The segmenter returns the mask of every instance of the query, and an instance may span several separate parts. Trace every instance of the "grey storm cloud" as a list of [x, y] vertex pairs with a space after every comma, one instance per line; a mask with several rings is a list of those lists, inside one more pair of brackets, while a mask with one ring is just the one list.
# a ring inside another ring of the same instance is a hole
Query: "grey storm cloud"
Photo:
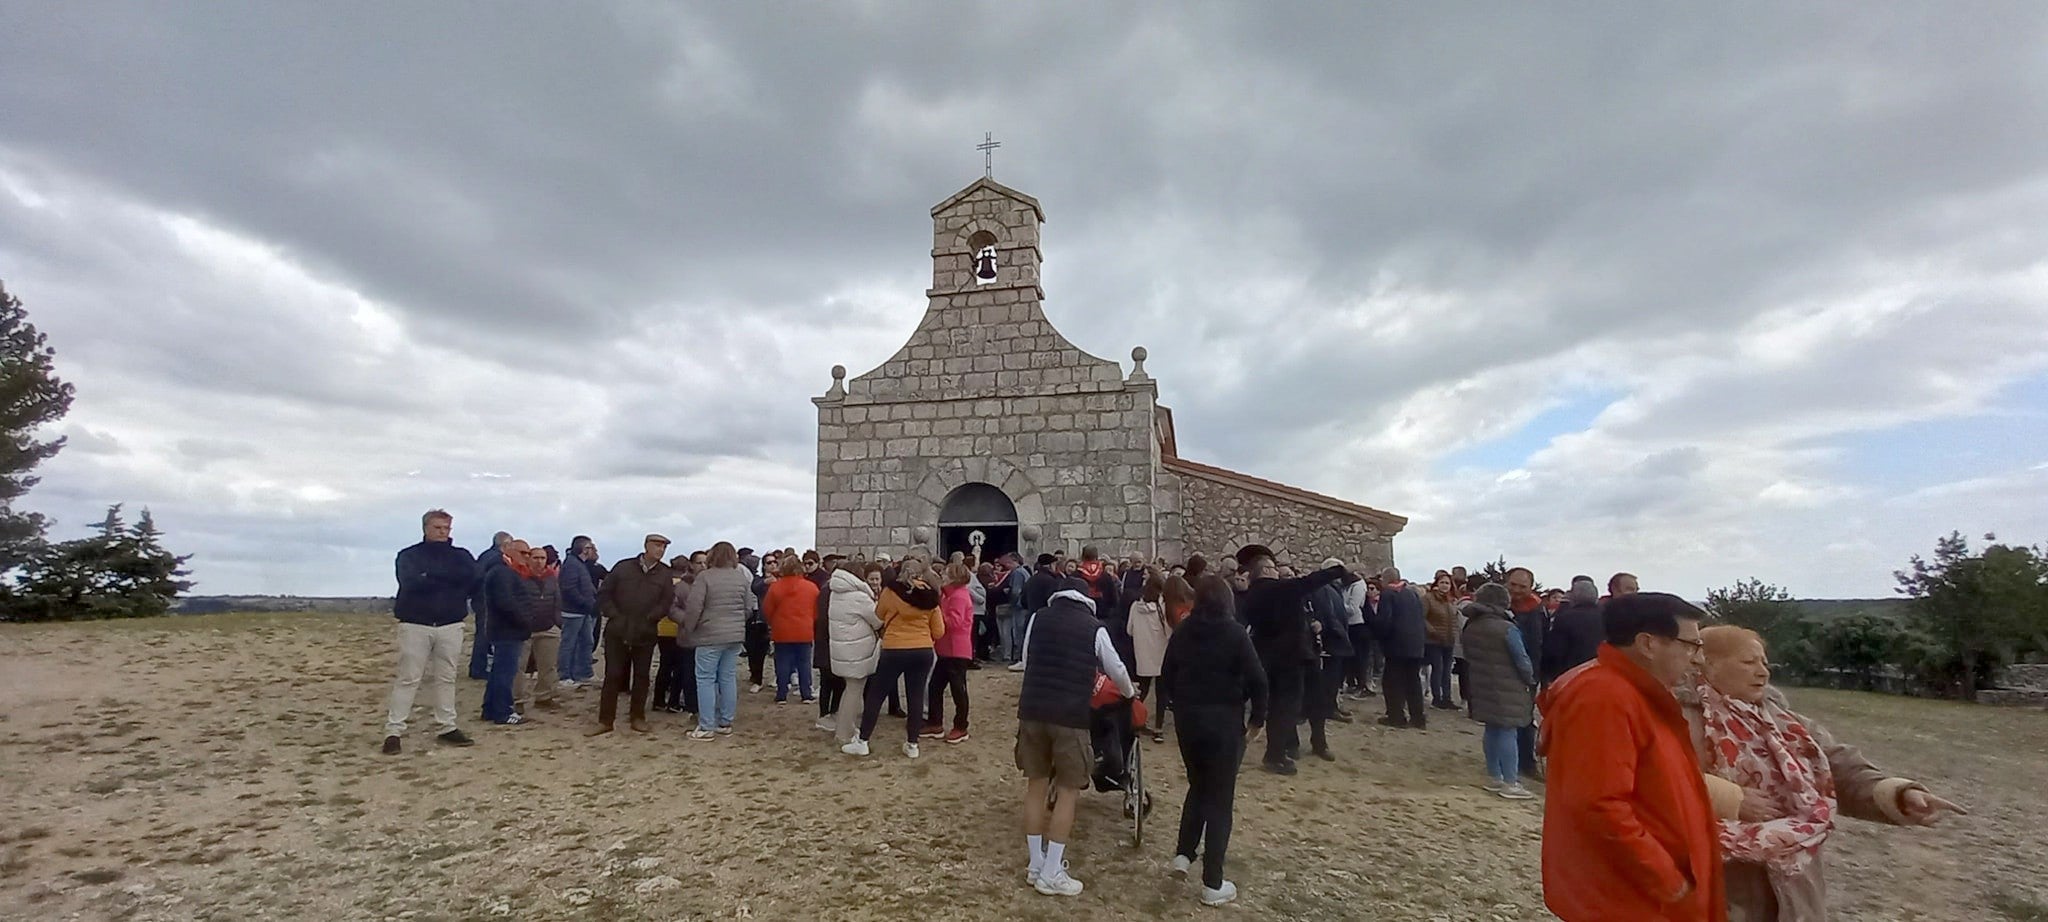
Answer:
[[[1488, 557], [1502, 520], [1558, 513], [1557, 493], [1583, 490], [1585, 512], [1634, 535], [1653, 516], [1741, 516], [1694, 498], [1732, 488], [1734, 442], [1773, 474], [1739, 490], [1829, 479], [1793, 441], [1979, 408], [2006, 383], [2048, 367], [2040, 270], [2048, 235], [2048, 9], [2036, 4], [1798, 6], [1183, 4], [1178, 6], [842, 3], [807, 7], [625, 3], [605, 5], [41, 5], [10, 10], [0, 35], [0, 273], [52, 334], [81, 391], [74, 451], [51, 467], [52, 496], [72, 509], [145, 493], [210, 536], [270, 509], [260, 537], [215, 547], [228, 588], [381, 591], [381, 574], [335, 574], [264, 555], [317, 559], [311, 522], [378, 521], [334, 530], [365, 555], [403, 538], [424, 504], [459, 503], [532, 530], [759, 529], [747, 543], [803, 543], [813, 407], [834, 362], [860, 373], [888, 356], [924, 310], [930, 206], [978, 175], [981, 131], [999, 134], [996, 176], [1046, 203], [1046, 313], [1076, 346], [1119, 361], [1143, 343], [1188, 454], [1415, 514], [1418, 552]], [[1442, 455], [1508, 433], [1570, 387], [1623, 395], [1589, 438], [1530, 460], [1528, 480], [1467, 484], [1434, 470]], [[1911, 346], [1942, 330], [1944, 316], [2001, 335], [2007, 355]], [[1763, 358], [1803, 312], [1846, 311], [1805, 356]], [[1673, 562], [1672, 578], [1708, 579], [1709, 567]], [[1862, 302], [1923, 305], [1860, 313]]]

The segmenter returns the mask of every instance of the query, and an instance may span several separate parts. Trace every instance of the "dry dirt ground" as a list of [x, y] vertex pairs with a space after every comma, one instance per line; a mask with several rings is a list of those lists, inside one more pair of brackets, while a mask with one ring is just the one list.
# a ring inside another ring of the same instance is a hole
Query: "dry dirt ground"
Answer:
[[[1540, 802], [1505, 803], [1478, 790], [1479, 736], [1453, 714], [1421, 734], [1355, 724], [1336, 733], [1337, 765], [1307, 762], [1294, 780], [1252, 771], [1243, 776], [1229, 873], [1244, 893], [1236, 907], [1210, 911], [1195, 904], [1196, 886], [1165, 876], [1180, 788], [1172, 743], [1147, 750], [1160, 800], [1156, 833], [1142, 850], [1131, 849], [1111, 795], [1089, 795], [1069, 858], [1087, 893], [1072, 901], [1040, 896], [1024, 886], [1012, 741], [1015, 677], [993, 669], [974, 673], [975, 739], [960, 746], [929, 744], [915, 763], [883, 744], [865, 761], [839, 755], [811, 725], [815, 712], [743, 692], [736, 736], [708, 744], [685, 741], [681, 716], [655, 715], [655, 732], [584, 739], [595, 692], [527, 727], [499, 728], [475, 720], [481, 685], [460, 679], [459, 712], [481, 744], [465, 751], [437, 748], [417, 718], [401, 757], [379, 755], [381, 708], [393, 665], [390, 619], [376, 616], [230, 615], [82, 625], [0, 626], [0, 917], [41, 919], [807, 919], [1182, 918], [1500, 920], [1544, 919], [1537, 882]], [[1976, 815], [1929, 832], [1848, 824], [1830, 844], [1840, 919], [1958, 920], [2020, 918], [2048, 897], [2048, 714], [1836, 692], [1794, 691], [1794, 701], [1881, 762], [1973, 806]]]

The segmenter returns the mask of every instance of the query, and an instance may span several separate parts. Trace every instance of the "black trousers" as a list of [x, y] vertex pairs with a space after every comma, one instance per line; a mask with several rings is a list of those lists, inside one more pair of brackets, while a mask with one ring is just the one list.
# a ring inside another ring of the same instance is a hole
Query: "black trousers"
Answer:
[[949, 688], [956, 709], [952, 728], [963, 732], [968, 729], [969, 703], [966, 673], [971, 660], [963, 658], [941, 657], [937, 660], [927, 687], [927, 725], [944, 725], [944, 698]]
[[1203, 883], [1214, 890], [1222, 886], [1223, 870], [1231, 830], [1237, 774], [1244, 747], [1242, 709], [1229, 707], [1181, 707], [1175, 709], [1178, 742], [1188, 781], [1180, 822], [1176, 854], [1192, 859], [1201, 846]]
[[922, 728], [924, 700], [929, 674], [934, 667], [935, 655], [931, 648], [918, 649], [882, 650], [874, 674], [870, 676], [865, 687], [860, 736], [862, 740], [871, 740], [885, 699], [892, 696], [899, 683], [905, 684], [909, 707], [906, 719], [907, 742], [917, 743]]
[[1348, 626], [1347, 631], [1355, 653], [1346, 662], [1348, 669], [1347, 677], [1349, 686], [1362, 691], [1368, 687], [1373, 677], [1371, 667], [1375, 649], [1372, 635], [1368, 627], [1363, 623]]
[[655, 648], [653, 643], [628, 646], [615, 630], [606, 638], [604, 683], [600, 695], [599, 722], [609, 727], [615, 723], [618, 696], [623, 691], [630, 691], [629, 720], [644, 721], [649, 687], [649, 671]]
[[1327, 752], [1326, 721], [1335, 717], [1338, 709], [1337, 694], [1349, 669], [1350, 657], [1324, 657], [1319, 670], [1309, 673], [1305, 680], [1307, 696], [1311, 699], [1308, 708], [1310, 720], [1312, 751]]
[[1517, 741], [1519, 768], [1521, 774], [1532, 778], [1538, 775], [1540, 770], [1536, 752], [1536, 726], [1521, 726], [1517, 730]]
[[1268, 764], [1277, 764], [1295, 758], [1299, 751], [1298, 721], [1302, 706], [1305, 668], [1299, 663], [1274, 663], [1268, 668], [1269, 690], [1269, 707], [1264, 761]]
[[835, 675], [831, 670], [829, 658], [823, 660], [818, 668], [821, 679], [818, 697], [819, 711], [821, 718], [835, 715], [840, 707], [846, 687], [846, 680]]
[[694, 648], [680, 647], [675, 638], [663, 637], [658, 640], [660, 655], [654, 682], [654, 705], [672, 708], [679, 708], [693, 713], [697, 712], [697, 700], [694, 661]]
[[1383, 679], [1383, 686], [1387, 717], [1417, 727], [1426, 726], [1426, 714], [1421, 672], [1423, 661], [1420, 657], [1389, 657]]

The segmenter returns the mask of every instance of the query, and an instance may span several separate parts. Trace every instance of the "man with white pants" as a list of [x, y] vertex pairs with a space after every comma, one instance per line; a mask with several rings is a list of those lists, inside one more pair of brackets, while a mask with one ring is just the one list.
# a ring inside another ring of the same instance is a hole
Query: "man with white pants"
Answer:
[[422, 516], [423, 541], [399, 552], [396, 559], [397, 593], [393, 609], [397, 624], [398, 673], [390, 694], [383, 754], [400, 754], [407, 721], [423, 679], [441, 744], [470, 747], [475, 742], [456, 725], [455, 694], [456, 660], [464, 646], [463, 625], [469, 596], [478, 578], [476, 558], [451, 542], [452, 515], [437, 508]]

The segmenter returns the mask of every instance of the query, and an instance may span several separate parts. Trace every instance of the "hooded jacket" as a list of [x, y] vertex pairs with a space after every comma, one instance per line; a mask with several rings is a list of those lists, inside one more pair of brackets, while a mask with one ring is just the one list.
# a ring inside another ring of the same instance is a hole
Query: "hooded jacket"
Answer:
[[1107, 632], [1095, 616], [1095, 604], [1077, 579], [1062, 586], [1033, 620], [1025, 638], [1025, 670], [1019, 694], [1018, 719], [1083, 730], [1090, 729], [1090, 703], [1098, 670], [1108, 675], [1123, 696], [1132, 696], [1135, 690]]
[[874, 673], [880, 653], [883, 623], [876, 613], [877, 599], [868, 583], [848, 569], [834, 571], [828, 582], [827, 622], [832, 673], [843, 678], [864, 678]]
[[876, 606], [876, 615], [883, 623], [882, 649], [934, 649], [936, 641], [947, 635], [947, 627], [939, 609], [940, 593], [920, 578], [906, 582], [898, 581], [886, 583]]
[[942, 588], [940, 606], [943, 623], [943, 635], [934, 642], [936, 656], [952, 658], [973, 658], [972, 642], [975, 611], [971, 590], [967, 584]]
[[1491, 726], [1520, 728], [1532, 725], [1537, 676], [1528, 653], [1506, 607], [1507, 596], [1505, 588], [1491, 582], [1480, 590], [1476, 599], [1464, 607], [1469, 620], [1464, 629], [1462, 646], [1467, 664], [1471, 719]]
[[1546, 906], [1565, 922], [1723, 922], [1727, 916], [1716, 820], [1680, 704], [1671, 692], [1618, 648], [1602, 644], [1594, 661], [1564, 675], [1541, 695], [1540, 747], [1549, 756], [1542, 836], [1542, 879]]
[[768, 624], [772, 641], [778, 644], [806, 644], [814, 642], [816, 605], [819, 592], [818, 585], [805, 575], [778, 577], [769, 587], [762, 600], [762, 609]]

